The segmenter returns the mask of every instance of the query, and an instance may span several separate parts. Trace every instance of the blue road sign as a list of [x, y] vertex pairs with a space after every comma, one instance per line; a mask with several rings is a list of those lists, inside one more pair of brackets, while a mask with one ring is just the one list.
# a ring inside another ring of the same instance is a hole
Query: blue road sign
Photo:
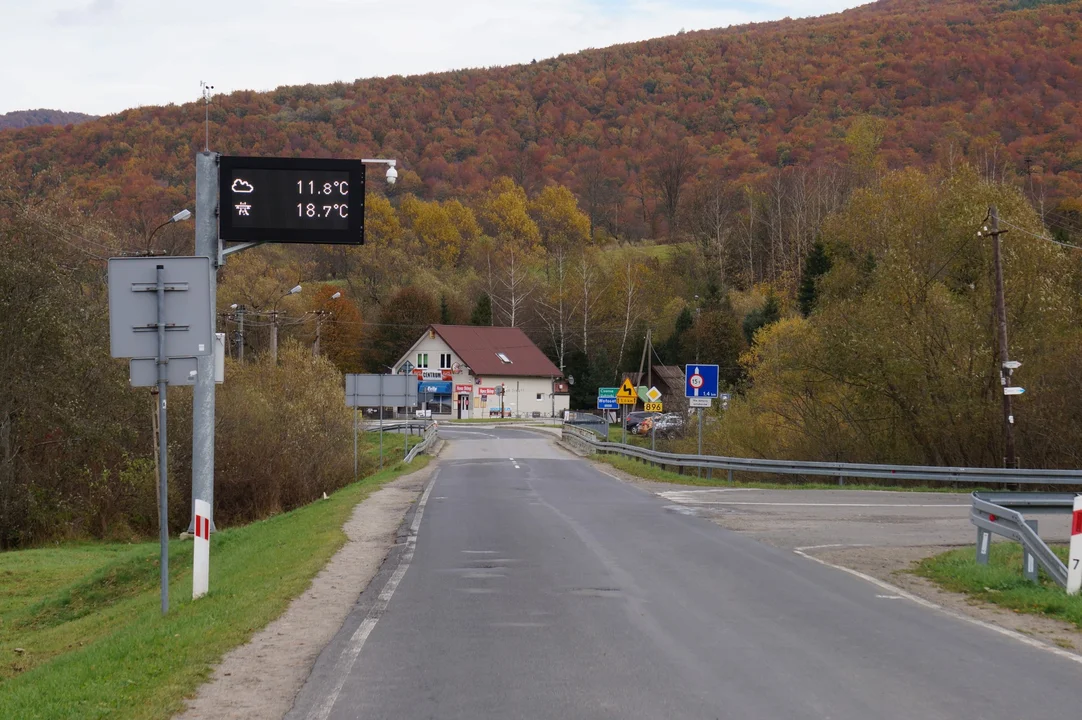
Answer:
[[719, 394], [719, 365], [688, 364], [685, 369], [686, 382], [685, 397], [717, 398]]
[[597, 397], [597, 408], [604, 410], [618, 410], [619, 408], [618, 402], [616, 397]]

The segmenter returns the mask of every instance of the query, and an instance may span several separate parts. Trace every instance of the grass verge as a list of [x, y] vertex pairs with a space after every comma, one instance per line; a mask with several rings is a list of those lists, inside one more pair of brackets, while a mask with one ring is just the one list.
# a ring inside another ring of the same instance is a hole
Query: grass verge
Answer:
[[191, 599], [191, 543], [177, 540], [170, 543], [170, 613], [162, 618], [159, 607], [157, 543], [123, 544], [83, 544], [0, 554], [0, 718], [168, 718], [183, 707], [182, 699], [194, 691], [225, 652], [243, 643], [282, 612], [347, 539], [341, 528], [356, 504], [388, 480], [423, 467], [429, 459], [423, 455], [406, 467], [400, 461], [310, 505], [246, 526], [222, 530], [212, 536], [210, 594], [195, 603]]
[[759, 489], [798, 490], [840, 490], [844, 491], [863, 490], [917, 492], [970, 493], [975, 488], [947, 488], [939, 486], [900, 486], [848, 483], [843, 486], [828, 483], [795, 481], [791, 483], [782, 483], [741, 479], [736, 473], [733, 483], [728, 483], [725, 471], [715, 471], [713, 478], [709, 478], [705, 469], [701, 478], [694, 473], [685, 475], [661, 469], [652, 465], [621, 456], [598, 454], [591, 457], [629, 474], [651, 481], [693, 486], [714, 487], [735, 487]]
[[[931, 580], [946, 590], [962, 593], [979, 600], [995, 604], [1017, 612], [1052, 617], [1068, 622], [1082, 631], [1082, 596], [1069, 596], [1041, 571], [1041, 583], [1033, 584], [1022, 575], [1022, 548], [1018, 543], [998, 542], [991, 545], [988, 566], [976, 563], [974, 548], [959, 548], [922, 560], [912, 572], [917, 575]], [[1065, 562], [1069, 548], [1057, 546], [1052, 548]]]

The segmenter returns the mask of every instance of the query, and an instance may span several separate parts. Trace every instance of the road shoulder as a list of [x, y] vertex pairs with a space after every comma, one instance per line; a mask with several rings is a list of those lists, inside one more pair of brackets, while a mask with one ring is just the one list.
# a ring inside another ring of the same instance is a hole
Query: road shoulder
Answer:
[[250, 642], [229, 652], [214, 670], [211, 677], [188, 702], [188, 709], [177, 716], [178, 720], [194, 720], [246, 718], [282, 718], [289, 711], [319, 654], [337, 632], [362, 592], [377, 573], [395, 542], [398, 528], [438, 465], [431, 461], [425, 468], [393, 480], [358, 504], [343, 528], [349, 539], [313, 580], [311, 586], [291, 603], [286, 612], [253, 637]]
[[[720, 526], [782, 549], [797, 550], [803, 555], [880, 580], [946, 610], [1032, 637], [1046, 644], [1075, 652], [1082, 652], [1082, 634], [1072, 624], [1045, 616], [1017, 613], [940, 587], [934, 583], [911, 572], [921, 560], [971, 543], [971, 528], [966, 517], [929, 517], [942, 514], [933, 507], [896, 510], [902, 517], [874, 514], [872, 507], [837, 508], [791, 508], [739, 507], [695, 506], [690, 499], [685, 511], [707, 518]], [[601, 472], [665, 498], [705, 493], [703, 488], [646, 480], [594, 459], [593, 464]], [[766, 493], [750, 489], [733, 488], [725, 493], [739, 493], [740, 500], [766, 495], [778, 495], [779, 499], [805, 499], [819, 494], [828, 505], [831, 498], [849, 495], [844, 491], [817, 491], [789, 490]], [[940, 495], [921, 498], [919, 494], [875, 491], [855, 493], [859, 497], [881, 492], [884, 502], [921, 505], [926, 500], [949, 503], [965, 500]]]

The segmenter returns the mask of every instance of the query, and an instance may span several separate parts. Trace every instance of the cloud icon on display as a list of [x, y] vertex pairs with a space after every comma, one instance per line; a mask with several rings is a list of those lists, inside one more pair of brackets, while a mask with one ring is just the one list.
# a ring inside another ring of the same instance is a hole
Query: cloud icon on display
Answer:
[[254, 190], [254, 186], [250, 183], [241, 179], [235, 179], [231, 188], [234, 193], [252, 193]]

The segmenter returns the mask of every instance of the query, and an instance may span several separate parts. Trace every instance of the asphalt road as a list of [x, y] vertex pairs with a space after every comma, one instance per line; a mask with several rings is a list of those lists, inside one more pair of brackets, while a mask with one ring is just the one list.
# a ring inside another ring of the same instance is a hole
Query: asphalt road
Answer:
[[1078, 716], [1082, 664], [888, 593], [876, 585], [726, 529], [674, 507], [674, 502], [608, 476], [528, 430], [456, 429], [441, 431], [451, 444], [411, 526], [334, 641], [324, 650], [290, 718], [462, 718], [661, 718], [822, 719], [1057, 718]]

